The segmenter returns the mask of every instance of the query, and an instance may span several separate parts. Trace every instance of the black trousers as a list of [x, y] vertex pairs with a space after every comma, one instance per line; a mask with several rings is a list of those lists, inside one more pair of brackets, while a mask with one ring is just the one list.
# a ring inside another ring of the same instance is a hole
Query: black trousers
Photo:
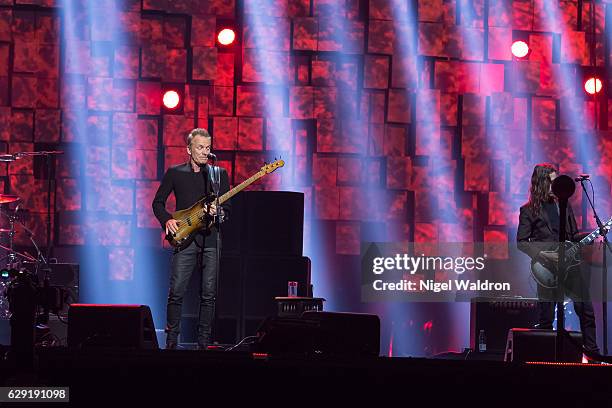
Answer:
[[167, 307], [167, 323], [166, 327], [167, 341], [177, 342], [180, 329], [180, 324], [183, 300], [189, 281], [194, 270], [201, 275], [201, 284], [199, 292], [199, 298], [200, 302], [198, 324], [198, 342], [201, 346], [210, 344], [212, 327], [215, 312], [217, 264], [216, 260], [217, 254], [215, 247], [209, 248], [203, 247], [202, 240], [197, 239], [184, 249], [173, 254], [171, 264], [171, 271]]
[[[595, 353], [599, 353], [599, 349], [596, 340], [596, 324], [593, 306], [590, 300], [586, 301], [582, 300], [580, 301], [573, 301], [574, 309], [579, 318], [583, 341], [583, 346], [586, 351]], [[538, 319], [538, 328], [547, 329], [552, 329], [554, 317], [555, 307], [556, 303], [552, 300], [554, 296], [552, 289], [546, 288], [538, 285], [537, 289], [538, 301], [537, 305]]]

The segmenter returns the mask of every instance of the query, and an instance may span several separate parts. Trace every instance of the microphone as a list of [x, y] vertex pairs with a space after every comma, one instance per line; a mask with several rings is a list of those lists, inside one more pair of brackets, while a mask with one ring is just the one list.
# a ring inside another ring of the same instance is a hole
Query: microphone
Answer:
[[215, 160], [217, 159], [216, 155], [212, 153], [208, 153], [207, 156], [208, 159]]
[[574, 181], [579, 182], [587, 180], [591, 177], [590, 176], [589, 174], [580, 174], [578, 177], [574, 178]]

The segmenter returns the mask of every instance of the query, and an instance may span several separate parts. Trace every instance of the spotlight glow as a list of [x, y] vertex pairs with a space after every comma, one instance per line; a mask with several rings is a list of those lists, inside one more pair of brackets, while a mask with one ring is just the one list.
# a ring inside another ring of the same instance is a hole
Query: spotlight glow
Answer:
[[226, 28], [219, 32], [217, 38], [220, 44], [225, 46], [229, 45], [233, 43], [236, 37], [235, 33], [232, 29]]
[[173, 109], [177, 107], [180, 102], [180, 98], [179, 93], [173, 90], [169, 90], [164, 93], [163, 98], [163, 103], [165, 107], [169, 109]]
[[585, 82], [584, 87], [585, 91], [589, 94], [592, 95], [596, 94], [600, 92], [602, 88], [602, 83], [600, 79], [595, 77], [591, 77]]
[[511, 46], [512, 54], [517, 58], [525, 58], [529, 52], [529, 45], [524, 41], [520, 41], [520, 40], [512, 43], [512, 48]]
[[527, 43], [523, 41], [519, 40], [512, 43], [511, 50], [512, 54], [517, 58], [523, 58], [528, 55], [529, 51], [529, 47]]

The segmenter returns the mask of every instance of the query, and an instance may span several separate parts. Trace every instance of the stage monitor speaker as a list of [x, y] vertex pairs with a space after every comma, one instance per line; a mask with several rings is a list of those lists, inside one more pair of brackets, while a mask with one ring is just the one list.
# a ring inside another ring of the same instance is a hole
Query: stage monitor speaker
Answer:
[[498, 352], [503, 353], [505, 349], [508, 330], [515, 327], [523, 327], [528, 328], [533, 326], [537, 321], [537, 316], [536, 309], [537, 299], [508, 297], [504, 298], [490, 298], [481, 297], [472, 299], [471, 306], [470, 331], [470, 346], [473, 350], [478, 351], [478, 337], [481, 330], [485, 333], [487, 351]]
[[556, 331], [551, 330], [531, 329], [513, 328], [508, 331], [506, 350], [504, 361], [513, 362], [525, 362], [529, 361], [542, 362], [569, 362], [580, 363], [582, 360], [582, 335], [578, 332], [567, 332], [563, 339], [563, 354], [560, 359], [555, 360], [555, 355]]
[[158, 349], [158, 344], [153, 320], [149, 306], [143, 305], [109, 305], [87, 304], [72, 304], [69, 310], [68, 317], [68, 347], [73, 348], [119, 348], [142, 349]]
[[254, 350], [261, 352], [287, 354], [299, 354], [333, 356], [378, 356], [380, 347], [380, 321], [377, 315], [368, 314], [308, 311], [303, 313], [300, 318], [269, 318], [265, 320], [258, 330], [259, 340]]

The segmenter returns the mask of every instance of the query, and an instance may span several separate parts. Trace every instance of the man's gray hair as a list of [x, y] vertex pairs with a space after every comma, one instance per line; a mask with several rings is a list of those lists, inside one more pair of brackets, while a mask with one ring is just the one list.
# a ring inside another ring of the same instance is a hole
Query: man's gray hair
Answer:
[[190, 146], [193, 138], [196, 136], [201, 136], [209, 138], [211, 138], [211, 136], [206, 129], [202, 128], [195, 128], [188, 134], [187, 139], [187, 146]]

